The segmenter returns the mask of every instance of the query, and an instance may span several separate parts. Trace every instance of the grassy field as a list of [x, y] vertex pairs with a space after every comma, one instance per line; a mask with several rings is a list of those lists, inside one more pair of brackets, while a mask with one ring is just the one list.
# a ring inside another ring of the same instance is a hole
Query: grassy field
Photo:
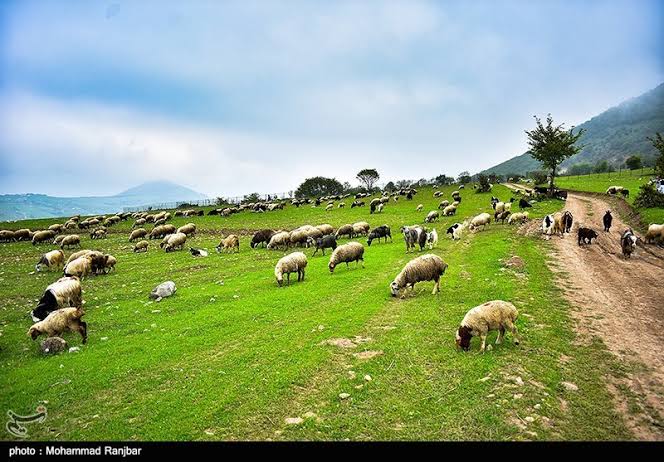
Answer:
[[[638, 170], [585, 175], [560, 177], [556, 179], [556, 183], [560, 188], [580, 191], [585, 191], [603, 193], [611, 186], [622, 186], [630, 190], [630, 196], [626, 199], [632, 206], [639, 191], [639, 187], [650, 180], [653, 175], [653, 168]], [[649, 208], [647, 209], [638, 209], [639, 213], [645, 223], [664, 223], [664, 208]]]
[[[108, 240], [92, 241], [85, 235], [83, 245], [114, 254], [119, 262], [114, 273], [83, 280], [89, 343], [81, 347], [79, 337], [66, 333], [65, 339], [82, 350], [44, 358], [26, 333], [31, 324], [28, 313], [47, 285], [59, 277], [59, 273], [32, 273], [39, 255], [54, 246], [35, 247], [26, 242], [0, 245], [0, 410], [29, 414], [42, 402], [49, 408], [47, 422], [29, 426], [30, 439], [89, 440], [348, 439], [352, 440], [569, 439], [619, 439], [631, 437], [610, 403], [606, 380], [624, 373], [626, 365], [617, 363], [598, 340], [577, 341], [567, 306], [547, 264], [548, 242], [518, 234], [513, 227], [492, 224], [485, 232], [469, 233], [458, 243], [445, 238], [447, 225], [489, 209], [492, 194], [508, 200], [510, 191], [497, 185], [492, 193], [478, 194], [466, 189], [457, 217], [445, 218], [435, 225], [442, 239], [434, 252], [450, 264], [438, 296], [431, 295], [432, 283], [418, 284], [415, 296], [400, 300], [389, 296], [389, 283], [410, 258], [398, 230], [401, 225], [419, 223], [439, 202], [426, 187], [411, 201], [390, 202], [381, 215], [369, 215], [369, 208], [325, 210], [308, 206], [261, 214], [244, 212], [228, 217], [174, 218], [176, 227], [192, 220], [202, 231], [190, 244], [212, 250], [223, 232], [242, 231], [241, 253], [197, 259], [185, 251], [165, 254], [154, 243], [147, 254], [133, 254], [127, 238], [130, 221], [112, 228]], [[278, 289], [272, 268], [283, 252], [249, 248], [247, 233], [262, 227], [291, 228], [304, 224], [330, 223], [335, 226], [360, 220], [391, 226], [395, 242], [365, 248], [365, 269], [340, 267], [331, 275], [327, 268], [328, 257], [310, 257], [306, 281]], [[522, 345], [514, 346], [511, 339], [480, 355], [476, 338], [469, 353], [457, 352], [454, 343], [454, 332], [467, 309], [492, 299], [511, 300], [518, 308]], [[155, 285], [169, 279], [177, 282], [178, 294], [159, 303], [150, 302], [147, 295]], [[560, 201], [543, 201], [530, 210], [537, 218], [562, 207]], [[0, 228], [38, 227], [55, 221], [40, 221], [0, 224]], [[335, 337], [353, 340], [356, 346], [348, 349], [322, 343]], [[508, 268], [503, 262], [516, 255], [524, 260], [523, 268]], [[579, 391], [569, 391], [561, 382], [574, 382]], [[286, 418], [303, 418], [300, 424], [286, 424]], [[423, 213], [414, 211], [418, 202], [425, 205]], [[443, 188], [448, 199], [452, 187]]]

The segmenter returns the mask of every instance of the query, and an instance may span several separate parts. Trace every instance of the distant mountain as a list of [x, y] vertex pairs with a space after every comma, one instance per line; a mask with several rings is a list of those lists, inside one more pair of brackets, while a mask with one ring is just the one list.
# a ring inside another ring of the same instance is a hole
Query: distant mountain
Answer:
[[[563, 170], [577, 163], [588, 163], [593, 164], [605, 160], [617, 167], [623, 164], [626, 158], [634, 154], [640, 155], [644, 161], [652, 161], [658, 153], [646, 138], [654, 136], [655, 132], [664, 133], [664, 83], [642, 95], [626, 101], [598, 115], [578, 126], [586, 130], [578, 142], [585, 147], [580, 153], [566, 160], [561, 166]], [[508, 160], [482, 172], [486, 174], [493, 173], [503, 175], [514, 173], [524, 174], [541, 168], [540, 163], [526, 153]]]
[[193, 201], [206, 199], [207, 196], [185, 187], [171, 182], [163, 181], [155, 181], [142, 184], [113, 196], [89, 197], [56, 197], [40, 194], [26, 194], [0, 195], [0, 221], [15, 220], [33, 218], [63, 217], [78, 214], [87, 215], [112, 213], [120, 211], [125, 207], [167, 203], [172, 202]]

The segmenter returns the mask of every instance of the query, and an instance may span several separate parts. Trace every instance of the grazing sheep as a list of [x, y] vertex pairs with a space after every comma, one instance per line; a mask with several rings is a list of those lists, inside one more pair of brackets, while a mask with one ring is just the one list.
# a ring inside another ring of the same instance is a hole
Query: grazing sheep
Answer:
[[358, 242], [349, 242], [349, 243], [339, 246], [332, 253], [328, 266], [331, 273], [333, 273], [336, 266], [341, 263], [346, 263], [348, 269], [349, 262], [355, 261], [356, 265], [361, 261], [364, 268], [364, 261], [363, 256], [364, 252], [364, 248], [362, 244]]
[[562, 224], [563, 232], [565, 232], [570, 233], [572, 226], [573, 220], [573, 216], [570, 211], [565, 211], [562, 216], [561, 222]]
[[507, 210], [505, 210], [501, 212], [495, 212], [494, 215], [494, 221], [496, 222], [501, 221], [504, 225], [505, 220], [508, 219], [511, 214], [511, 212]]
[[36, 322], [44, 319], [52, 312], [60, 308], [83, 305], [82, 292], [80, 281], [77, 277], [62, 277], [47, 287], [39, 301], [38, 305], [31, 311], [31, 318]]
[[160, 225], [153, 228], [148, 237], [150, 239], [159, 239], [164, 238], [167, 234], [176, 234], [176, 229], [174, 225], [170, 224]]
[[603, 219], [604, 231], [606, 232], [610, 232], [610, 229], [612, 225], [612, 222], [613, 218], [611, 213], [608, 209], [604, 214]]
[[438, 211], [430, 211], [425, 219], [426, 224], [427, 223], [430, 223], [435, 221], [439, 219], [439, 215], [440, 216]]
[[180, 233], [184, 234], [188, 236], [194, 236], [196, 232], [196, 228], [195, 224], [191, 223], [187, 223], [189, 224], [184, 225], [177, 229], [176, 233]]
[[0, 242], [12, 242], [16, 240], [14, 231], [8, 230], [3, 230], [1, 231], [0, 232]]
[[263, 229], [258, 231], [254, 234], [250, 243], [250, 246], [252, 249], [257, 247], [261, 243], [264, 247], [269, 243], [271, 238], [275, 235], [275, 231], [271, 229]]
[[47, 337], [59, 336], [64, 332], [68, 331], [81, 333], [82, 339], [82, 343], [87, 343], [87, 324], [80, 320], [84, 314], [81, 307], [72, 307], [68, 308], [62, 308], [52, 312], [43, 320], [35, 323], [28, 331], [28, 336], [35, 340], [44, 333]]
[[225, 251], [226, 252], [230, 252], [234, 251], [239, 253], [239, 238], [236, 234], [231, 234], [225, 238], [224, 237], [216, 248], [217, 252]]
[[455, 223], [447, 229], [446, 234], [450, 234], [453, 240], [460, 240], [462, 236], [462, 232], [465, 227], [465, 224], [459, 223]]
[[88, 255], [84, 255], [66, 264], [64, 271], [64, 276], [75, 276], [81, 279], [94, 272], [92, 268], [92, 259], [89, 254]]
[[582, 245], [582, 243], [587, 244], [591, 244], [593, 238], [597, 239], [598, 235], [595, 231], [589, 228], [584, 227], [580, 227], [577, 234], [578, 236], [578, 246]]
[[64, 238], [67, 236], [65, 235], [59, 235], [55, 237], [52, 243], [52, 244], [57, 245], [59, 246]]
[[31, 239], [33, 233], [28, 229], [21, 229], [14, 231], [14, 240], [19, 241], [26, 241]]
[[492, 202], [493, 208], [496, 213], [501, 213], [505, 211], [505, 203], [500, 201], [501, 202]]
[[96, 229], [90, 233], [90, 238], [93, 239], [105, 239], [107, 236], [107, 230], [102, 228], [98, 228], [100, 229]]
[[337, 244], [335, 236], [331, 234], [329, 234], [322, 237], [315, 239], [311, 237], [308, 238], [308, 246], [315, 246], [315, 250], [312, 256], [315, 256], [319, 249], [322, 251], [323, 255], [325, 255], [325, 248], [337, 249]]
[[631, 258], [631, 254], [633, 253], [636, 248], [637, 240], [638, 239], [631, 228], [626, 230], [623, 234], [621, 238], [621, 246], [622, 252], [625, 258]]
[[448, 200], [444, 200], [440, 202], [438, 206], [438, 209], [444, 209], [450, 204]]
[[417, 212], [421, 212], [423, 209], [423, 204], [418, 204], [417, 208], [416, 209]]
[[409, 285], [412, 293], [417, 282], [431, 281], [435, 282], [432, 294], [437, 294], [440, 290], [439, 286], [440, 278], [445, 272], [448, 266], [439, 256], [431, 254], [425, 254], [410, 261], [396, 277], [390, 286], [391, 296], [396, 297], [402, 289], [405, 289], [402, 298], [403, 298]]
[[623, 189], [619, 191], [623, 198], [628, 198], [629, 196], [629, 190], [627, 189]]
[[282, 286], [284, 273], [286, 275], [287, 281], [287, 285], [290, 285], [290, 274], [297, 272], [298, 276], [298, 282], [302, 280], [303, 282], [305, 275], [305, 270], [308, 262], [305, 254], [301, 252], [294, 252], [281, 258], [277, 263], [274, 271], [275, 277], [279, 286]]
[[147, 240], [144, 240], [140, 241], [134, 246], [133, 251], [134, 253], [147, 252], [149, 244]]
[[368, 241], [367, 242], [368, 246], [371, 246], [371, 242], [377, 238], [379, 243], [381, 238], [384, 238], [386, 243], [388, 236], [392, 242], [391, 231], [389, 225], [382, 225], [373, 229], [370, 233], [368, 237]]
[[177, 249], [182, 250], [185, 243], [187, 239], [187, 235], [184, 233], [177, 232], [171, 235], [166, 243], [163, 247], [166, 253], [173, 251]]
[[422, 227], [418, 226], [402, 226], [400, 230], [403, 234], [407, 253], [415, 249], [415, 245], [419, 244], [421, 252], [426, 244], [426, 232]]
[[64, 252], [61, 250], [53, 250], [42, 255], [38, 263], [36, 264], [35, 269], [39, 272], [46, 268], [47, 269], [59, 269], [64, 267]]
[[329, 235], [334, 233], [334, 228], [329, 224], [323, 224], [315, 227], [317, 230], [321, 232], [323, 236], [325, 235]]
[[267, 249], [271, 250], [272, 249], [278, 249], [283, 247], [285, 251], [290, 245], [290, 233], [286, 231], [279, 231], [274, 234], [267, 245]]
[[344, 208], [346, 204], [344, 203], [346, 202], [341, 202], [338, 204], [338, 208]]
[[148, 235], [148, 231], [143, 228], [139, 228], [134, 230], [130, 233], [129, 240], [129, 242], [132, 242], [136, 240], [141, 239]]
[[525, 223], [529, 218], [529, 213], [527, 212], [518, 212], [510, 215], [508, 219], [508, 224], [519, 223]]
[[511, 303], [500, 300], [494, 300], [473, 308], [466, 313], [456, 333], [456, 345], [464, 351], [469, 351], [472, 336], [480, 336], [481, 342], [480, 352], [484, 352], [486, 348], [486, 339], [489, 332], [493, 330], [498, 330], [499, 334], [495, 344], [501, 344], [506, 330], [510, 331], [514, 338], [514, 342], [517, 346], [520, 342], [515, 324], [518, 314], [516, 307]]
[[650, 224], [647, 232], [645, 236], [645, 243], [652, 243], [658, 241], [661, 243], [664, 242], [664, 224]]
[[624, 189], [622, 186], [611, 186], [606, 190], [606, 194], [614, 195], [620, 192]]
[[52, 239], [56, 236], [56, 232], [52, 230], [44, 230], [46, 231], [41, 231], [35, 232], [32, 238], [32, 244], [34, 245], [51, 240]]
[[333, 210], [334, 206], [333, 204], [328, 204], [325, 209], [325, 211], [329, 211]]
[[56, 233], [60, 233], [63, 229], [63, 225], [61, 224], [53, 224], [48, 227], [48, 230], [50, 230]]
[[470, 223], [469, 228], [472, 232], [481, 226], [484, 231], [486, 225], [490, 224], [491, 220], [491, 216], [487, 213], [482, 213], [473, 218]]
[[147, 222], [145, 218], [138, 218], [134, 223], [131, 228], [133, 229], [140, 226], [144, 225]]
[[103, 266], [97, 267], [99, 268], [95, 268], [93, 263], [93, 269], [96, 274], [102, 273], [106, 274], [111, 272], [115, 267], [117, 263], [117, 259], [111, 255], [108, 254], [104, 255]]
[[342, 226], [337, 230], [336, 234], [336, 238], [338, 239], [342, 236], [347, 235], [349, 239], [353, 237], [353, 225], [347, 224]]
[[367, 222], [361, 221], [363, 222], [358, 222], [353, 224], [353, 233], [355, 236], [364, 235], [368, 235], [370, 230], [370, 226]]
[[434, 228], [431, 232], [426, 233], [426, 241], [429, 248], [429, 250], [431, 250], [435, 247], [437, 246], [438, 240], [438, 236], [437, 232]]
[[40, 343], [40, 348], [43, 354], [56, 354], [64, 351], [69, 347], [66, 341], [60, 337], [48, 337]]
[[451, 216], [456, 214], [457, 207], [455, 207], [457, 206], [452, 204], [447, 206], [443, 209], [443, 215], [446, 216]]
[[67, 235], [61, 240], [60, 244], [61, 249], [63, 249], [66, 247], [73, 247], [77, 246], [80, 247], [80, 236], [76, 235]]

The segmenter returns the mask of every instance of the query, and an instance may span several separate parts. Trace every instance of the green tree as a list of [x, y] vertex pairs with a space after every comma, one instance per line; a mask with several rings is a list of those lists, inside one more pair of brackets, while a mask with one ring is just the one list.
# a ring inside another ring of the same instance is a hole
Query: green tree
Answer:
[[487, 176], [483, 174], [478, 174], [477, 179], [479, 186], [476, 191], [478, 193], [482, 193], [490, 191], [491, 187], [490, 180]]
[[458, 183], [462, 184], [466, 184], [471, 182], [472, 179], [468, 171], [464, 171], [459, 174], [459, 175], [457, 179]]
[[528, 138], [528, 142], [531, 156], [542, 163], [549, 173], [549, 195], [553, 196], [555, 177], [557, 173], [558, 166], [562, 162], [580, 151], [582, 147], [576, 145], [576, 143], [585, 130], [581, 129], [576, 133], [573, 133], [574, 127], [569, 130], [564, 129], [564, 124], [554, 125], [552, 117], [549, 113], [546, 120], [546, 124], [543, 124], [540, 118], [534, 116], [536, 123], [536, 128], [525, 132]]
[[373, 188], [373, 185], [377, 182], [380, 177], [376, 169], [363, 169], [358, 173], [356, 177], [365, 187], [367, 192], [371, 192]]
[[257, 193], [255, 192], [244, 196], [242, 202], [248, 203], [251, 202], [256, 202], [260, 201], [260, 195]]
[[390, 192], [395, 190], [396, 188], [395, 183], [391, 181], [387, 183], [384, 188], [385, 191], [389, 191]]
[[586, 175], [592, 172], [593, 168], [591, 164], [587, 163], [577, 163], [568, 168], [567, 175], [573, 176], [582, 175]]
[[655, 161], [654, 170], [655, 175], [659, 177], [664, 177], [664, 139], [660, 133], [656, 131], [655, 138], [647, 138], [653, 145], [659, 153], [659, 155]]
[[598, 162], [593, 169], [594, 174], [595, 173], [604, 173], [609, 171], [609, 166], [608, 161], [605, 160]]
[[343, 185], [337, 180], [333, 178], [327, 178], [318, 176], [320, 177], [307, 178], [295, 191], [295, 197], [310, 197], [341, 194], [343, 191]]
[[641, 157], [637, 155], [633, 155], [629, 157], [628, 157], [625, 162], [625, 166], [630, 170], [637, 170], [641, 168], [643, 164], [642, 161]]

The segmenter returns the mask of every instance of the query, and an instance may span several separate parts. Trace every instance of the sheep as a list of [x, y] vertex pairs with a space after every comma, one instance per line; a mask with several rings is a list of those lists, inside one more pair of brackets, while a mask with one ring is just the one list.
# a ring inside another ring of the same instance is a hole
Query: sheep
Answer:
[[175, 234], [176, 230], [175, 226], [170, 224], [155, 226], [148, 236], [149, 239], [160, 239], [164, 237], [169, 234]]
[[529, 208], [533, 206], [527, 201], [523, 198], [520, 198], [519, 201], [519, 206], [521, 209], [525, 208]]
[[352, 225], [353, 227], [353, 233], [355, 236], [362, 235], [368, 235], [370, 230], [370, 225], [366, 222], [362, 221], [364, 222], [357, 222]]
[[623, 198], [628, 198], [630, 193], [628, 189], [624, 189], [623, 187], [623, 189], [619, 191]]
[[64, 276], [75, 276], [81, 279], [94, 272], [92, 268], [92, 258], [88, 255], [84, 255], [66, 264], [64, 271]]
[[63, 227], [63, 225], [61, 224], [53, 224], [48, 227], [48, 230], [54, 231], [55, 233], [59, 233], [62, 231]]
[[573, 220], [573, 216], [570, 211], [565, 211], [562, 216], [562, 220], [561, 221], [563, 230], [561, 231], [563, 232], [570, 233], [572, 226]]
[[392, 242], [391, 231], [389, 225], [381, 225], [381, 226], [374, 228], [369, 235], [367, 242], [368, 246], [371, 246], [371, 242], [377, 238], [379, 243], [381, 238], [384, 238], [386, 243], [388, 236]]
[[12, 242], [16, 240], [14, 231], [8, 230], [3, 230], [1, 231], [0, 232], [0, 242]]
[[308, 262], [305, 254], [301, 252], [294, 252], [281, 258], [275, 266], [274, 274], [278, 284], [281, 287], [283, 283], [283, 276], [286, 275], [287, 281], [287, 285], [290, 285], [290, 274], [296, 272], [298, 275], [298, 282], [304, 280], [306, 267]]
[[347, 238], [352, 238], [354, 232], [353, 225], [347, 224], [342, 226], [337, 230], [336, 234], [336, 238], [338, 239], [342, 236], [346, 235], [349, 237]]
[[325, 255], [325, 248], [337, 249], [337, 244], [335, 236], [331, 234], [329, 234], [322, 237], [315, 239], [311, 237], [308, 238], [308, 246], [315, 246], [315, 250], [312, 256], [315, 256], [319, 249], [322, 251], [323, 255]]
[[414, 249], [416, 244], [419, 244], [420, 250], [421, 252], [426, 244], [426, 231], [422, 227], [418, 226], [401, 226], [401, 231], [404, 236], [406, 247], [407, 253]]
[[612, 223], [613, 218], [611, 213], [608, 209], [604, 214], [603, 219], [604, 231], [606, 232], [610, 232], [610, 230]]
[[52, 230], [44, 230], [46, 231], [41, 231], [35, 232], [35, 233], [32, 238], [32, 244], [35, 245], [44, 242], [48, 241], [56, 236], [56, 232]]
[[355, 261], [357, 265], [361, 260], [363, 269], [364, 267], [364, 261], [363, 256], [364, 252], [364, 248], [362, 244], [358, 242], [349, 242], [349, 243], [339, 246], [335, 249], [331, 255], [328, 267], [331, 273], [333, 273], [336, 266], [341, 263], [346, 263], [348, 269], [349, 262]]
[[593, 238], [597, 239], [598, 235], [595, 231], [589, 228], [584, 227], [580, 227], [577, 232], [578, 240], [578, 245], [581, 247], [582, 243], [587, 244], [591, 244]]
[[93, 239], [103, 239], [107, 237], [107, 230], [105, 229], [99, 228], [90, 233], [90, 238]]
[[620, 192], [624, 189], [622, 186], [611, 186], [606, 190], [606, 194], [614, 195]]
[[250, 244], [250, 246], [252, 249], [257, 247], [260, 243], [265, 247], [270, 241], [270, 240], [275, 233], [275, 231], [271, 229], [263, 229], [256, 232], [252, 237]]
[[456, 223], [452, 225], [446, 230], [446, 234], [450, 234], [452, 239], [455, 240], [460, 240], [461, 236], [461, 232], [464, 225], [460, 223]]
[[391, 296], [398, 297], [400, 290], [405, 289], [401, 298], [405, 297], [406, 291], [409, 285], [412, 291], [416, 283], [426, 281], [434, 281], [434, 288], [432, 294], [437, 294], [440, 290], [439, 285], [441, 276], [443, 276], [448, 266], [439, 256], [432, 254], [424, 254], [408, 262], [402, 270], [396, 277], [390, 285]]
[[501, 213], [505, 211], [505, 203], [503, 202], [494, 202], [492, 203], [494, 211], [497, 213]]
[[554, 223], [552, 232], [555, 236], [556, 233], [560, 233], [561, 237], [564, 237], [565, 227], [563, 223], [563, 213], [559, 212], [557, 212], [553, 214]]
[[79, 306], [83, 305], [81, 284], [79, 278], [75, 277], [62, 277], [47, 287], [39, 301], [38, 305], [31, 311], [31, 318], [36, 322], [44, 319], [52, 312], [60, 308], [75, 306]]
[[166, 243], [163, 248], [167, 253], [178, 249], [182, 250], [185, 243], [187, 239], [187, 235], [185, 233], [177, 232], [171, 235]]
[[451, 204], [451, 205], [446, 206], [443, 210], [443, 215], [446, 216], [451, 216], [456, 214], [457, 207], [456, 206]]
[[53, 250], [42, 255], [39, 261], [36, 265], [35, 268], [37, 272], [41, 272], [44, 268], [49, 269], [61, 269], [64, 265], [64, 252], [61, 250]]
[[133, 242], [133, 241], [141, 239], [148, 235], [148, 231], [143, 228], [139, 228], [134, 230], [130, 233], [129, 240], [129, 242]]
[[437, 232], [434, 228], [431, 232], [427, 233], [426, 234], [426, 241], [429, 247], [429, 250], [432, 250], [436, 245], [437, 247], [438, 240], [438, 236]]
[[196, 228], [195, 224], [191, 223], [189, 223], [177, 229], [176, 233], [180, 233], [184, 234], [188, 236], [194, 236], [196, 232]]
[[317, 230], [321, 232], [323, 236], [325, 235], [329, 235], [334, 233], [334, 228], [329, 224], [323, 224], [315, 227]]
[[97, 274], [102, 272], [106, 274], [112, 271], [117, 263], [117, 259], [112, 255], [106, 254], [104, 257], [103, 266], [98, 268], [94, 268], [94, 263], [93, 265], [93, 269]]
[[440, 202], [438, 206], [438, 209], [444, 209], [450, 204], [448, 200], [444, 200]]
[[328, 204], [325, 209], [325, 211], [329, 211], [333, 210], [334, 206], [333, 204]]
[[84, 249], [86, 250], [82, 250], [72, 253], [67, 260], [65, 266], [75, 260], [82, 256], [91, 255], [95, 256], [95, 258], [103, 257], [103, 254], [101, 252], [90, 250]]
[[208, 252], [206, 250], [197, 248], [190, 247], [190, 252], [192, 256], [197, 257], [206, 257], [208, 256]]
[[290, 232], [289, 236], [289, 240], [290, 244], [294, 246], [301, 245], [307, 245], [307, 241], [309, 237], [307, 230], [299, 228]]
[[277, 249], [281, 247], [288, 249], [290, 242], [290, 233], [286, 231], [282, 231], [280, 232], [276, 232], [271, 238], [267, 246], [267, 249]]
[[153, 299], [157, 302], [159, 302], [164, 298], [169, 297], [175, 294], [177, 290], [176, 284], [172, 281], [167, 281], [160, 284], [153, 289], [149, 294], [149, 298]]
[[218, 253], [219, 252], [223, 251], [227, 252], [231, 252], [234, 250], [239, 253], [239, 237], [234, 234], [230, 234], [230, 235], [222, 239], [218, 246], [215, 247]]
[[384, 204], [382, 203], [377, 206], [377, 213], [382, 213], [382, 212], [384, 208]]
[[80, 247], [80, 236], [76, 235], [67, 235], [61, 240], [60, 244], [61, 249], [63, 249], [66, 247], [73, 247], [77, 246]]
[[622, 252], [625, 258], [631, 258], [631, 255], [634, 251], [636, 247], [638, 237], [634, 233], [631, 228], [626, 230], [623, 234], [621, 238], [621, 246]]
[[505, 210], [502, 212], [495, 212], [494, 215], [494, 221], [496, 222], [501, 221], [504, 225], [505, 220], [508, 219], [512, 212]]
[[133, 251], [135, 253], [143, 252], [147, 252], [149, 244], [147, 240], [143, 240], [141, 241], [140, 241], [134, 246]]
[[84, 314], [81, 307], [72, 307], [68, 308], [61, 308], [51, 313], [43, 320], [35, 323], [29, 329], [27, 335], [35, 341], [40, 335], [44, 334], [48, 337], [59, 336], [64, 332], [68, 331], [75, 332], [79, 332], [82, 337], [82, 342], [84, 345], [87, 341], [87, 324], [80, 320]]
[[358, 207], [362, 207], [365, 206], [365, 202], [363, 201], [356, 200], [352, 202], [351, 207], [352, 208]]
[[418, 206], [416, 208], [416, 212], [421, 212], [423, 209], [423, 204], [418, 204]]
[[398, 202], [399, 197], [398, 196], [394, 196], [393, 198], [394, 202]]
[[664, 224], [650, 224], [647, 232], [644, 239], [646, 243], [651, 243], [655, 242], [659, 240], [659, 242], [664, 242]]
[[548, 235], [552, 233], [554, 222], [554, 216], [552, 215], [546, 215], [543, 220], [542, 223], [542, 230], [543, 234]]
[[526, 222], [529, 218], [529, 213], [527, 212], [518, 212], [510, 215], [508, 219], [508, 224], [518, 223], [522, 223]]
[[344, 203], [346, 202], [341, 202], [338, 204], [338, 208], [344, 208], [346, 204]]
[[486, 341], [488, 333], [493, 330], [498, 330], [499, 334], [495, 344], [501, 344], [506, 330], [510, 331], [514, 338], [515, 346], [520, 343], [517, 327], [515, 325], [518, 316], [518, 312], [515, 306], [511, 303], [500, 300], [493, 300], [473, 308], [466, 313], [456, 333], [456, 346], [464, 351], [469, 351], [472, 336], [480, 336], [481, 342], [480, 352], [485, 352], [486, 348]]
[[427, 223], [430, 223], [435, 221], [438, 220], [439, 216], [440, 216], [438, 211], [430, 211], [424, 221]]
[[15, 231], [14, 232], [14, 239], [17, 241], [26, 241], [31, 239], [33, 233], [29, 230], [31, 229], [20, 229]]
[[490, 224], [491, 220], [491, 216], [487, 213], [481, 213], [472, 219], [470, 223], [469, 228], [472, 232], [481, 226], [484, 231], [486, 225]]

